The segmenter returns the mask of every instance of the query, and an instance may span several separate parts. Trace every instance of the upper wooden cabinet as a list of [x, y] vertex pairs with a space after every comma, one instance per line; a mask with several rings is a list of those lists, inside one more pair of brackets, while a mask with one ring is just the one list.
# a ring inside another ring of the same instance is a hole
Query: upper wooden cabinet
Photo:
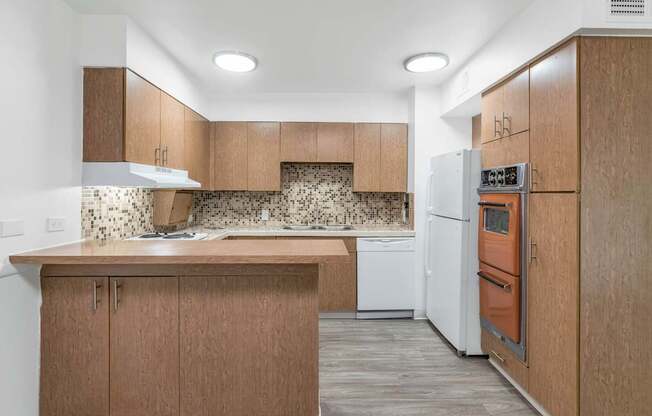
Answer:
[[154, 165], [162, 164], [161, 153], [161, 90], [131, 71], [126, 70], [125, 125], [125, 161]]
[[161, 137], [160, 141], [161, 145], [161, 165], [175, 169], [185, 169], [185, 139], [184, 134], [185, 112], [184, 105], [166, 93], [161, 92]]
[[185, 106], [185, 125], [184, 132], [185, 140], [184, 144], [185, 154], [185, 165], [190, 178], [200, 183], [203, 190], [211, 190], [211, 158], [210, 153], [211, 149], [210, 132], [210, 125], [208, 121], [201, 116]]
[[530, 67], [531, 85], [530, 99], [531, 113], [530, 143], [531, 175], [532, 192], [550, 192], [575, 191], [579, 189], [579, 98], [577, 43], [574, 39]]
[[353, 192], [377, 192], [380, 190], [381, 174], [381, 125], [377, 123], [359, 123], [355, 125], [355, 155], [353, 169]]
[[527, 163], [529, 160], [529, 132], [526, 131], [509, 137], [483, 144], [481, 152], [482, 166], [483, 169], [501, 166], [511, 165], [519, 163]]
[[247, 190], [248, 161], [247, 150], [247, 122], [216, 122], [212, 124], [213, 182], [212, 190], [235, 191], [240, 191]]
[[383, 123], [381, 126], [381, 169], [380, 192], [407, 192], [408, 148], [407, 124], [389, 124]]
[[482, 99], [481, 142], [483, 143], [520, 133], [529, 129], [529, 83], [530, 77], [529, 70], [525, 69], [494, 89], [483, 95]]
[[407, 192], [407, 151], [408, 141], [406, 124], [380, 123], [360, 123], [355, 125], [355, 148], [353, 188], [355, 192]]
[[[180, 169], [194, 170], [192, 178], [208, 184], [207, 177], [197, 171], [197, 167], [187, 165], [187, 162], [194, 162], [193, 155], [207, 152], [204, 141], [188, 139], [189, 135], [208, 135], [208, 127], [189, 128], [188, 119], [184, 105], [137, 74], [125, 68], [84, 68], [83, 161], [88, 162], [131, 162]], [[195, 143], [199, 145], [198, 149], [187, 148]], [[197, 119], [205, 120], [196, 114]]]
[[354, 160], [354, 123], [318, 123], [317, 132], [317, 162], [332, 163], [352, 163]]
[[280, 191], [281, 187], [280, 144], [280, 123], [276, 122], [249, 122], [247, 126], [247, 189], [251, 191]]
[[288, 162], [317, 162], [317, 123], [282, 122], [281, 125], [281, 161]]

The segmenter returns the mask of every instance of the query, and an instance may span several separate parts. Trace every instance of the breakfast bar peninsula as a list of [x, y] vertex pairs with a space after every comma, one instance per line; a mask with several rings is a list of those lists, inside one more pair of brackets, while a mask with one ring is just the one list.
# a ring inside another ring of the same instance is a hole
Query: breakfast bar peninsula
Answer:
[[315, 416], [319, 415], [318, 336], [318, 265], [324, 263], [347, 261], [348, 252], [342, 240], [224, 240], [220, 241], [134, 241], [82, 242], [11, 256], [13, 264], [40, 264], [42, 278], [40, 415], [62, 415], [253, 416]]

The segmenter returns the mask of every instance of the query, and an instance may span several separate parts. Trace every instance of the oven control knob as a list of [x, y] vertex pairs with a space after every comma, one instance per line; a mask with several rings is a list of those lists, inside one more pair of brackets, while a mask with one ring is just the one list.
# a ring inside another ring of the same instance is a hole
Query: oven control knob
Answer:
[[494, 186], [496, 186], [497, 182], [497, 180], [495, 176], [490, 176], [489, 181], [489, 185]]

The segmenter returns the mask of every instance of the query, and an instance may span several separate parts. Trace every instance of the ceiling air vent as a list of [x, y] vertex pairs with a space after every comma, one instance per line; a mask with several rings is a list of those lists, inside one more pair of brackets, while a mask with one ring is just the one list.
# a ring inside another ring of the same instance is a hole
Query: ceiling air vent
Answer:
[[629, 20], [633, 21], [642, 20], [648, 18], [650, 14], [648, 0], [607, 0], [607, 13], [609, 20]]

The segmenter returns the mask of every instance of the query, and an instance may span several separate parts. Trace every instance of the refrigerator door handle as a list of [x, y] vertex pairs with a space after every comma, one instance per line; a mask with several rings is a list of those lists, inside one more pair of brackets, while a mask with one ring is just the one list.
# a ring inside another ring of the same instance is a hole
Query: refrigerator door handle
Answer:
[[434, 176], [434, 172], [430, 172], [428, 178], [427, 182], [426, 197], [426, 213], [430, 213], [434, 208], [431, 203], [432, 202], [431, 197], [432, 197], [431, 192], [432, 185]]
[[425, 248], [425, 257], [424, 261], [425, 267], [425, 272], [426, 278], [432, 278], [432, 269], [430, 263], [430, 241], [431, 225], [433, 221], [432, 216], [428, 216], [427, 222]]

